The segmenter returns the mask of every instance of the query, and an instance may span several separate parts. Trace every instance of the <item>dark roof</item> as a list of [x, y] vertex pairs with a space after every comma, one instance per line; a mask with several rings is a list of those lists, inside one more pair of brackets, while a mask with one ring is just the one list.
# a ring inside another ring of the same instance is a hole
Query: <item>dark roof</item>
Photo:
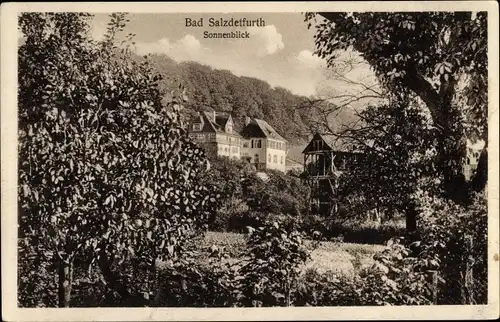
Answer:
[[316, 133], [308, 144], [302, 152], [304, 153], [313, 151], [313, 141], [319, 140], [323, 140], [327, 145], [325, 150], [329, 150], [343, 152], [354, 152], [354, 150], [351, 143], [350, 145], [347, 141], [336, 135], [328, 134], [324, 134]]
[[225, 128], [226, 125], [230, 117], [229, 115], [217, 115], [216, 113], [216, 118], [215, 123], [223, 128]]
[[199, 117], [194, 123], [201, 123], [203, 120], [204, 125], [201, 132], [217, 132], [229, 134], [236, 136], [240, 136], [240, 134], [233, 130], [232, 133], [225, 133], [225, 127], [231, 115], [219, 115], [215, 114], [215, 121], [213, 112], [202, 112]]
[[245, 126], [242, 132], [242, 135], [248, 137], [258, 137], [269, 138], [283, 141], [287, 142], [287, 140], [280, 135], [274, 128], [265, 121], [260, 119], [252, 119], [249, 124]]

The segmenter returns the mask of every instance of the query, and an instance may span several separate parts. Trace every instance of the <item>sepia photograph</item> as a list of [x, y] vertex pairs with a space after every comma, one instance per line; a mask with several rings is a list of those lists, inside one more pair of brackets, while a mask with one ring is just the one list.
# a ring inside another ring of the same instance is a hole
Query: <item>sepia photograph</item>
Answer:
[[8, 320], [192, 320], [355, 319], [426, 317], [499, 318], [498, 167], [498, 4], [489, 1], [465, 2], [433, 3], [298, 3], [129, 4], [44, 5], [2, 4], [2, 285], [3, 316]]

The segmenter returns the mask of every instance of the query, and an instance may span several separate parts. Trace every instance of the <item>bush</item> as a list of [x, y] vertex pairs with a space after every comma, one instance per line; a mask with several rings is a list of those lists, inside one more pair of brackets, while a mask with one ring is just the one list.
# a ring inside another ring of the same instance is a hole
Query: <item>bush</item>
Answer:
[[327, 218], [315, 215], [311, 215], [302, 217], [300, 226], [300, 230], [312, 237], [315, 231], [319, 232], [325, 240], [332, 240], [341, 237], [343, 241], [348, 243], [371, 244], [386, 244], [390, 239], [405, 235], [405, 227], [396, 221], [390, 221], [382, 223], [366, 221], [338, 221], [334, 218]]
[[209, 225], [209, 229], [213, 231], [225, 232], [236, 231], [242, 230], [238, 222], [242, 215], [248, 212], [248, 207], [244, 200], [236, 198], [231, 200], [231, 202], [220, 207], [217, 213], [213, 222]]
[[163, 268], [159, 274], [159, 288], [157, 306], [168, 307], [225, 307], [236, 306], [237, 297], [234, 293], [234, 281], [236, 278], [237, 271], [226, 264], [222, 264], [219, 257], [205, 265], [201, 260], [194, 260], [193, 258], [189, 260], [173, 262]]
[[397, 241], [391, 242], [387, 248], [374, 256], [375, 262], [372, 266], [364, 269], [360, 274], [353, 277], [341, 276], [328, 272], [324, 274], [319, 274], [314, 271], [306, 272], [296, 292], [294, 305], [300, 306], [304, 305], [321, 306], [353, 306], [376, 305], [407, 305], [430, 304], [432, 296], [431, 285], [426, 274], [419, 270], [418, 259], [410, 256], [410, 251], [402, 244]]
[[429, 269], [437, 270], [443, 283], [440, 283], [439, 302], [445, 304], [487, 304], [487, 245], [488, 225], [487, 199], [483, 194], [478, 194], [473, 197], [470, 205], [459, 205], [441, 198], [431, 198], [426, 195], [422, 196], [420, 206], [420, 216], [419, 221], [422, 228], [420, 234], [420, 240], [417, 248]]
[[239, 273], [243, 276], [238, 282], [238, 287], [242, 294], [243, 306], [290, 306], [292, 290], [296, 285], [300, 272], [300, 265], [309, 259], [309, 253], [303, 245], [303, 237], [298, 231], [284, 228], [290, 224], [282, 221], [266, 221], [256, 229], [249, 227], [249, 237], [248, 241], [249, 255], [244, 261]]
[[328, 272], [321, 274], [314, 270], [309, 270], [302, 276], [294, 293], [293, 300], [293, 306], [352, 306], [359, 305], [359, 286], [357, 285], [356, 280]]

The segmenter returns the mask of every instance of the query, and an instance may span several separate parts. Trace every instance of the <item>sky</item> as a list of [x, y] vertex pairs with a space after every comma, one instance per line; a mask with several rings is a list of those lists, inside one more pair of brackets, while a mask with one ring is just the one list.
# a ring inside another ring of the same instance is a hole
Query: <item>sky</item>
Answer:
[[[195, 61], [215, 68], [228, 70], [238, 76], [255, 77], [266, 81], [272, 86], [279, 86], [288, 89], [295, 94], [304, 95], [315, 95], [326, 89], [339, 88], [345, 85], [330, 79], [326, 72], [326, 62], [313, 54], [314, 50], [314, 29], [308, 30], [302, 13], [263, 13], [225, 14], [209, 13], [197, 14], [183, 13], [167, 14], [169, 13], [153, 14], [128, 14], [129, 21], [123, 34], [134, 33], [135, 49], [138, 54], [156, 53], [165, 54], [177, 61]], [[232, 17], [236, 19], [244, 18], [248, 20], [261, 18], [266, 22], [264, 27], [210, 27], [208, 21], [210, 17], [228, 19]], [[249, 31], [250, 39], [214, 39], [204, 38], [204, 31], [215, 32]], [[105, 14], [96, 14], [92, 22], [91, 31], [94, 38], [99, 39], [104, 33], [110, 17]], [[198, 21], [203, 17], [204, 27], [186, 27], [186, 18]], [[355, 77], [370, 75], [369, 69], [365, 66], [355, 73]]]

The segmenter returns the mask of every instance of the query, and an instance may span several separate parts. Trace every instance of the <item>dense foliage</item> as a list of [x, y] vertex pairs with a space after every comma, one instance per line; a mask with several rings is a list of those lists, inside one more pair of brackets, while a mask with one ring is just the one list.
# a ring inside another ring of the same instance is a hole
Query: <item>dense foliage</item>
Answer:
[[[487, 148], [483, 149], [478, 168], [478, 173], [472, 182], [466, 182], [462, 169], [466, 153], [466, 137], [475, 142], [478, 138], [487, 142], [487, 12], [436, 12], [426, 13], [404, 12], [389, 13], [375, 12], [358, 12], [352, 13], [340, 12], [338, 13], [320, 13], [326, 19], [321, 23], [315, 23], [317, 31], [315, 38], [318, 56], [327, 59], [329, 66], [335, 65], [335, 59], [340, 52], [351, 49], [357, 52], [369, 63], [387, 92], [398, 100], [402, 98], [409, 99], [413, 94], [420, 99], [422, 108], [430, 117], [429, 124], [434, 130], [436, 134], [437, 155], [435, 164], [436, 168], [436, 175], [443, 179], [438, 185], [446, 197], [458, 202], [468, 201], [470, 190], [482, 191], [486, 183], [487, 159]], [[311, 27], [317, 16], [313, 13], [307, 13], [306, 19]]]
[[[356, 150], [363, 153], [352, 165], [353, 170], [343, 174], [339, 180], [338, 195], [338, 201], [351, 217], [353, 212], [361, 215], [374, 208], [388, 217], [393, 217], [405, 213], [408, 220], [412, 214], [415, 220], [415, 203], [417, 190], [421, 189], [437, 193], [439, 184], [441, 180], [436, 174], [437, 138], [433, 128], [429, 125], [428, 120], [416, 100], [399, 100], [391, 103], [367, 107], [360, 115], [364, 122], [363, 126], [352, 129], [346, 129], [340, 135], [345, 139], [350, 141]], [[407, 220], [407, 229], [413, 221]]]
[[[188, 135], [179, 122], [179, 111], [186, 100], [182, 89], [168, 93], [167, 100], [159, 89], [160, 75], [153, 72], [146, 62], [138, 64], [129, 59], [125, 49], [120, 54], [114, 43], [114, 35], [124, 27], [125, 17], [121, 14], [112, 14], [105, 39], [97, 44], [87, 37], [89, 15], [70, 13], [25, 13], [18, 20], [25, 39], [19, 50], [19, 209], [19, 264], [44, 267], [53, 276], [48, 267], [53, 263], [58, 272], [59, 306], [69, 306], [75, 266], [91, 268], [96, 263], [108, 286], [124, 299], [135, 298], [134, 303], [142, 303], [144, 299], [136, 298], [138, 291], [149, 293], [152, 289], [140, 289], [138, 281], [145, 277], [132, 274], [128, 278], [132, 284], [127, 285], [117, 269], [125, 262], [143, 267], [145, 275], [154, 274], [157, 260], [173, 257], [182, 252], [183, 242], [213, 215], [216, 201], [207, 187], [198, 183], [206, 167], [204, 152], [188, 139]], [[37, 282], [33, 276], [20, 276], [21, 305], [30, 305], [30, 285]]]
[[[320, 24], [315, 13], [306, 13], [305, 20], [316, 27], [315, 41], [317, 54], [328, 61], [329, 66], [335, 66], [337, 56], [343, 51], [354, 50], [371, 66], [384, 90], [388, 104], [368, 108], [360, 117], [363, 125], [359, 128], [350, 128], [343, 134], [357, 143], [374, 164], [373, 171], [362, 171], [350, 187], [360, 187], [359, 191], [365, 201], [373, 200], [373, 191], [382, 191], [377, 197], [384, 208], [395, 208], [388, 211], [401, 210], [406, 216], [408, 233], [416, 234], [418, 211], [414, 191], [431, 188], [437, 198], [443, 197], [460, 204], [471, 204], [473, 193], [483, 191], [487, 182], [487, 14], [483, 12], [441, 12], [421, 13], [407, 12], [385, 13], [379, 12], [340, 13], [319, 13], [325, 19]], [[482, 140], [486, 145], [480, 152], [479, 159], [468, 153], [467, 140], [474, 143]], [[465, 177], [464, 166], [476, 163], [478, 168], [470, 180]], [[361, 182], [370, 182], [371, 187], [366, 187]]]
[[248, 225], [253, 225], [258, 216], [264, 218], [270, 216], [284, 214], [299, 217], [307, 214], [308, 208], [309, 187], [297, 176], [293, 174], [286, 174], [279, 171], [270, 170], [265, 172], [265, 177], [259, 176], [254, 167], [244, 161], [230, 159], [225, 157], [220, 157], [211, 159], [211, 168], [200, 181], [214, 187], [214, 191], [219, 195], [219, 205], [217, 214], [210, 225], [210, 229], [221, 231], [244, 231]]
[[428, 193], [422, 191], [419, 205], [420, 219], [422, 228], [421, 237], [417, 249], [424, 265], [439, 272], [439, 302], [455, 304], [479, 304], [487, 302], [488, 278], [488, 265], [487, 261], [488, 247], [488, 222], [487, 199], [484, 194], [475, 194], [471, 205], [464, 206], [458, 205], [448, 200], [431, 198]]

